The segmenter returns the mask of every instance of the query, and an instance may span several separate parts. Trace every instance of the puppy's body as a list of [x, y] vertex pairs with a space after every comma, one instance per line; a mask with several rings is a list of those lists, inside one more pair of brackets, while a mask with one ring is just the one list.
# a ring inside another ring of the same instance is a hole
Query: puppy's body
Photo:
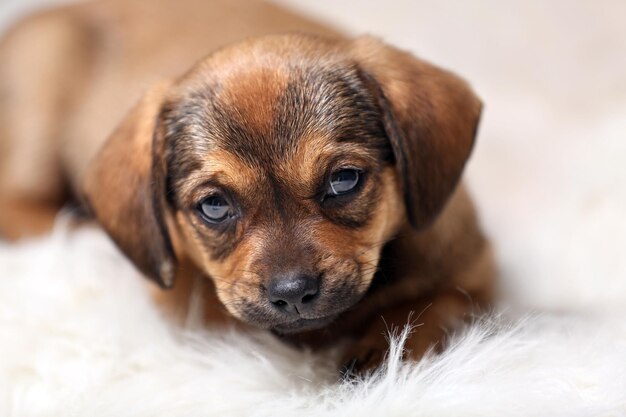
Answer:
[[[14, 238], [45, 229], [70, 194], [85, 200], [113, 238], [145, 274], [174, 289], [158, 294], [162, 304], [183, 311], [194, 292], [204, 291], [207, 307], [206, 318], [230, 320], [230, 316], [282, 333], [297, 332], [289, 338], [317, 346], [348, 336], [357, 339], [346, 358], [356, 357], [364, 367], [376, 363], [385, 348], [384, 325], [405, 324], [411, 310], [418, 327], [408, 346], [416, 358], [441, 339], [444, 329], [490, 297], [493, 271], [489, 249], [479, 229], [471, 202], [462, 187], [457, 189], [446, 206], [472, 144], [480, 106], [463, 83], [451, 75], [372, 40], [342, 41], [332, 30], [270, 5], [255, 2], [182, 0], [160, 2], [112, 0], [58, 9], [35, 17], [12, 30], [0, 46], [0, 212], [0, 234]], [[296, 315], [268, 297], [277, 278], [294, 275], [315, 277], [314, 302], [294, 303]], [[357, 192], [334, 202], [319, 193], [319, 184], [332, 169], [356, 170], [364, 175]], [[229, 228], [207, 224], [195, 211], [202, 196], [212, 196], [226, 194], [233, 213]], [[219, 51], [174, 81], [205, 55], [240, 39], [291, 30], [332, 36], [288, 35], [253, 39]], [[158, 81], [134, 108], [144, 90]]]

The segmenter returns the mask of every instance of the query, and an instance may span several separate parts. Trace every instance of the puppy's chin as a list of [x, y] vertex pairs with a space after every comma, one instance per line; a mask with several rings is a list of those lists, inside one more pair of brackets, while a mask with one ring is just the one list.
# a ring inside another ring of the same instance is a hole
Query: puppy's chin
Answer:
[[272, 326], [271, 331], [280, 335], [284, 335], [319, 329], [324, 327], [331, 323], [339, 315], [335, 314], [329, 316], [312, 319], [300, 318], [290, 322]]

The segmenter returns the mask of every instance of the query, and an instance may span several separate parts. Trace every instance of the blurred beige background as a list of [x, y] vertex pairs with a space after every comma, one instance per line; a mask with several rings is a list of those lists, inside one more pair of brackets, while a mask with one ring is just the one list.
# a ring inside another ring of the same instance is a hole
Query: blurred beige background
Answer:
[[[626, 2], [622, 0], [584, 1], [499, 1], [319, 0], [313, 1], [275, 0], [282, 4], [318, 17], [351, 34], [371, 33], [462, 75], [476, 88], [486, 104], [477, 148], [469, 166], [467, 178], [480, 206], [484, 223], [495, 243], [504, 277], [503, 289], [508, 301], [545, 310], [623, 309], [626, 292]], [[0, 29], [20, 15], [43, 5], [60, 3], [53, 0], [0, 0]]]

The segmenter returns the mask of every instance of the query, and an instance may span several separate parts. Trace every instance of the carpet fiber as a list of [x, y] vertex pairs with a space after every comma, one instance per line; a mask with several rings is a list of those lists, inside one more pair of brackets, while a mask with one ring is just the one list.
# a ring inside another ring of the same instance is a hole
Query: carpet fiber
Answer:
[[1, 277], [0, 288], [0, 415], [5, 416], [226, 416], [324, 415], [341, 416], [534, 416], [620, 416], [626, 411], [626, 322], [621, 315], [540, 314], [513, 321], [500, 316], [479, 322], [457, 337], [445, 353], [412, 366], [398, 362], [399, 345], [394, 343], [385, 370], [363, 381], [340, 382], [328, 359], [293, 350], [264, 334], [216, 334], [196, 329], [182, 330], [169, 327], [150, 302], [141, 279], [101, 232], [92, 228], [69, 233], [61, 226], [52, 237], [14, 247], [0, 246]]

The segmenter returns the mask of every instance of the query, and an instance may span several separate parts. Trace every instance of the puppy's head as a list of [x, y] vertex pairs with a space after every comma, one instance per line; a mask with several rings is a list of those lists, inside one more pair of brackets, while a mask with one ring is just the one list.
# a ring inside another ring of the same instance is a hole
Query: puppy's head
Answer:
[[166, 288], [174, 284], [177, 259], [187, 257], [214, 281], [220, 299], [233, 315], [258, 326], [286, 333], [323, 326], [362, 298], [374, 275], [382, 246], [407, 222], [417, 229], [426, 227], [440, 212], [458, 180], [471, 149], [481, 105], [465, 83], [453, 75], [367, 37], [350, 42], [297, 35], [283, 35], [250, 40], [216, 52], [175, 82], [161, 84], [152, 89], [121, 125], [94, 160], [86, 180], [85, 193], [93, 211], [116, 242], [144, 273]]

